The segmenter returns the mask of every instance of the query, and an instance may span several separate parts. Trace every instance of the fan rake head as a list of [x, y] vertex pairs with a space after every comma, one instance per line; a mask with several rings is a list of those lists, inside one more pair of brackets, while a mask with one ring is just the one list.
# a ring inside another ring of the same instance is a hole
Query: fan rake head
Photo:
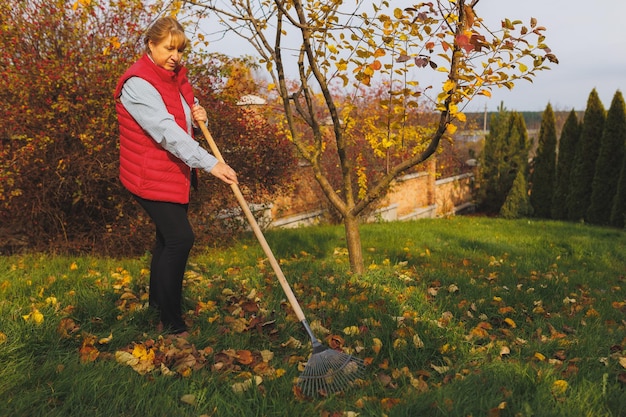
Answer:
[[301, 389], [303, 394], [310, 397], [323, 396], [342, 391], [351, 386], [359, 379], [361, 378], [364, 371], [364, 364], [362, 360], [351, 355], [325, 347], [327, 348], [313, 353], [307, 362], [303, 372], [299, 377], [297, 384]]

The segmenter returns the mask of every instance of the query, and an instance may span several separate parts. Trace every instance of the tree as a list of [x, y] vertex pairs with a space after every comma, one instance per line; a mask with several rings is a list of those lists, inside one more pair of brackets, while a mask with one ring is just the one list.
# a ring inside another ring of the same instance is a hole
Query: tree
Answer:
[[[527, 24], [503, 18], [501, 29], [493, 30], [486, 27], [474, 10], [479, 0], [450, 2], [442, 0], [399, 9], [386, 0], [371, 4], [371, 12], [360, 11], [366, 3], [358, 0], [352, 10], [340, 0], [313, 1], [301, 0], [267, 0], [255, 8], [246, 1], [196, 0], [187, 3], [193, 7], [213, 11], [225, 29], [242, 37], [255, 47], [272, 80], [271, 86], [282, 101], [287, 129], [301, 157], [307, 161], [327, 198], [341, 216], [345, 230], [351, 269], [357, 274], [364, 270], [359, 227], [359, 220], [368, 206], [379, 199], [399, 175], [423, 162], [436, 151], [441, 140], [454, 131], [453, 122], [466, 120], [460, 110], [465, 102], [480, 94], [489, 95], [493, 86], [512, 88], [517, 80], [531, 80], [537, 72], [546, 69], [545, 61], [557, 61], [544, 42], [544, 29], [533, 19]], [[369, 86], [376, 78], [384, 78], [389, 86], [389, 121], [388, 135], [374, 137], [367, 152], [374, 155], [381, 150], [401, 149], [406, 156], [383, 173], [366, 171], [353, 156], [350, 129], [359, 124], [348, 111], [339, 107], [333, 93], [333, 85], [338, 85], [343, 92]], [[438, 117], [431, 135], [413, 138], [414, 148], [408, 147], [402, 128], [403, 110], [420, 105], [425, 100], [431, 100]], [[442, 73], [441, 82], [434, 86], [421, 86], [417, 80], [432, 68]], [[335, 161], [340, 173], [339, 181], [334, 183], [324, 164], [325, 160]], [[290, 68], [297, 69], [297, 79], [289, 83]]]
[[592, 184], [592, 191], [589, 208], [587, 212], [587, 218], [590, 223], [601, 225], [609, 225], [611, 221], [611, 214], [620, 176], [626, 143], [626, 108], [622, 93], [618, 90], [614, 96], [606, 118], [595, 168], [595, 173]]
[[[480, 209], [488, 213], [495, 214], [499, 213], [508, 196], [519, 171], [526, 177], [527, 171], [528, 139], [526, 126], [523, 116], [519, 113], [506, 111], [502, 105], [498, 113], [491, 118], [490, 131], [485, 140], [485, 146], [481, 158], [478, 181], [479, 185], [478, 199]], [[524, 186], [526, 190], [526, 181], [524, 177]]]
[[573, 165], [570, 175], [570, 192], [567, 198], [568, 219], [572, 221], [577, 221], [586, 220], [586, 214], [589, 207], [592, 190], [592, 184], [606, 116], [605, 110], [595, 89], [593, 89], [588, 98], [587, 105], [583, 118], [580, 138], [578, 142]]
[[[145, 3], [141, 0], [85, 1], [63, 0], [27, 0], [0, 3], [0, 37], [5, 64], [0, 69], [0, 142], [0, 234], [0, 247], [5, 245], [4, 236], [18, 235], [20, 243], [36, 249], [109, 253], [114, 255], [143, 253], [153, 233], [152, 227], [140, 208], [120, 185], [118, 179], [118, 135], [113, 93], [119, 76], [143, 51], [141, 39], [144, 30], [164, 6], [160, 1]], [[221, 140], [226, 139], [240, 147], [231, 163], [239, 168], [243, 178], [251, 178], [245, 183], [256, 195], [274, 189], [290, 163], [290, 152], [285, 150], [285, 135], [231, 103], [216, 99], [215, 88], [195, 80], [202, 104], [209, 104], [222, 129]], [[205, 192], [204, 212], [215, 212], [221, 196], [230, 194]], [[197, 60], [192, 52], [188, 59], [192, 66], [207, 69], [207, 57]], [[204, 182], [211, 181], [206, 174]]]
[[533, 214], [533, 208], [530, 202], [525, 174], [523, 170], [518, 170], [516, 177], [503, 205], [500, 210], [500, 216], [507, 219], [516, 219], [529, 216]]
[[615, 227], [622, 228], [626, 225], [626, 154], [623, 160], [614, 201], [611, 213], [610, 224]]
[[553, 219], [560, 220], [564, 220], [568, 218], [566, 201], [569, 194], [570, 184], [570, 175], [577, 146], [578, 141], [580, 137], [580, 127], [575, 110], [571, 110], [563, 126], [560, 137], [559, 142], [557, 158], [556, 179], [556, 183], [553, 195], [551, 215]]
[[556, 177], [556, 149], [557, 145], [556, 124], [556, 120], [552, 107], [549, 103], [542, 115], [541, 125], [539, 134], [537, 154], [532, 163], [530, 203], [532, 205], [535, 217], [547, 218], [551, 218], [551, 212], [554, 188]]

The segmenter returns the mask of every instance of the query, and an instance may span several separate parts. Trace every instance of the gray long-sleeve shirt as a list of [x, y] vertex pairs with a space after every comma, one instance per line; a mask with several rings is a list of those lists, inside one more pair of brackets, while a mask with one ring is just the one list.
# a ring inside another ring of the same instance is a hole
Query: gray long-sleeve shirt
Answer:
[[139, 125], [159, 144], [166, 150], [180, 159], [192, 168], [198, 168], [210, 172], [217, 163], [217, 159], [200, 146], [198, 142], [191, 137], [192, 127], [191, 110], [181, 95], [181, 99], [187, 120], [187, 132], [177, 124], [173, 115], [168, 112], [160, 94], [148, 81], [138, 77], [131, 77], [124, 84], [120, 98], [122, 104]]

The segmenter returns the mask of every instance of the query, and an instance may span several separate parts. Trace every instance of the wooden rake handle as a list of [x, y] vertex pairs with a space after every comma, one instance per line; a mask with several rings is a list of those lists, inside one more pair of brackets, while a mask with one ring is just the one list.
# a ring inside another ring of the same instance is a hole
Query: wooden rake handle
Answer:
[[[239, 184], [233, 183], [230, 186], [254, 233], [270, 263], [272, 268], [278, 279], [297, 317], [301, 322], [305, 321], [305, 316], [294, 294], [264, 236], [245, 199], [238, 185]], [[204, 123], [199, 122], [200, 127], [215, 157], [221, 162], [225, 162], [216, 144]]]

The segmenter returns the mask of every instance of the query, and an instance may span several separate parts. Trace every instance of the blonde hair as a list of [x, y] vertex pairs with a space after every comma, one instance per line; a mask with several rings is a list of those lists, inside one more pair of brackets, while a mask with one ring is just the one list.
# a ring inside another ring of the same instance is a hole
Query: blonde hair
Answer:
[[149, 42], [153, 42], [155, 44], [159, 44], [171, 34], [171, 44], [179, 50], [183, 50], [188, 46], [189, 41], [185, 34], [183, 27], [174, 17], [162, 17], [155, 21], [147, 31], [144, 40], [146, 52], [150, 53], [149, 46]]

